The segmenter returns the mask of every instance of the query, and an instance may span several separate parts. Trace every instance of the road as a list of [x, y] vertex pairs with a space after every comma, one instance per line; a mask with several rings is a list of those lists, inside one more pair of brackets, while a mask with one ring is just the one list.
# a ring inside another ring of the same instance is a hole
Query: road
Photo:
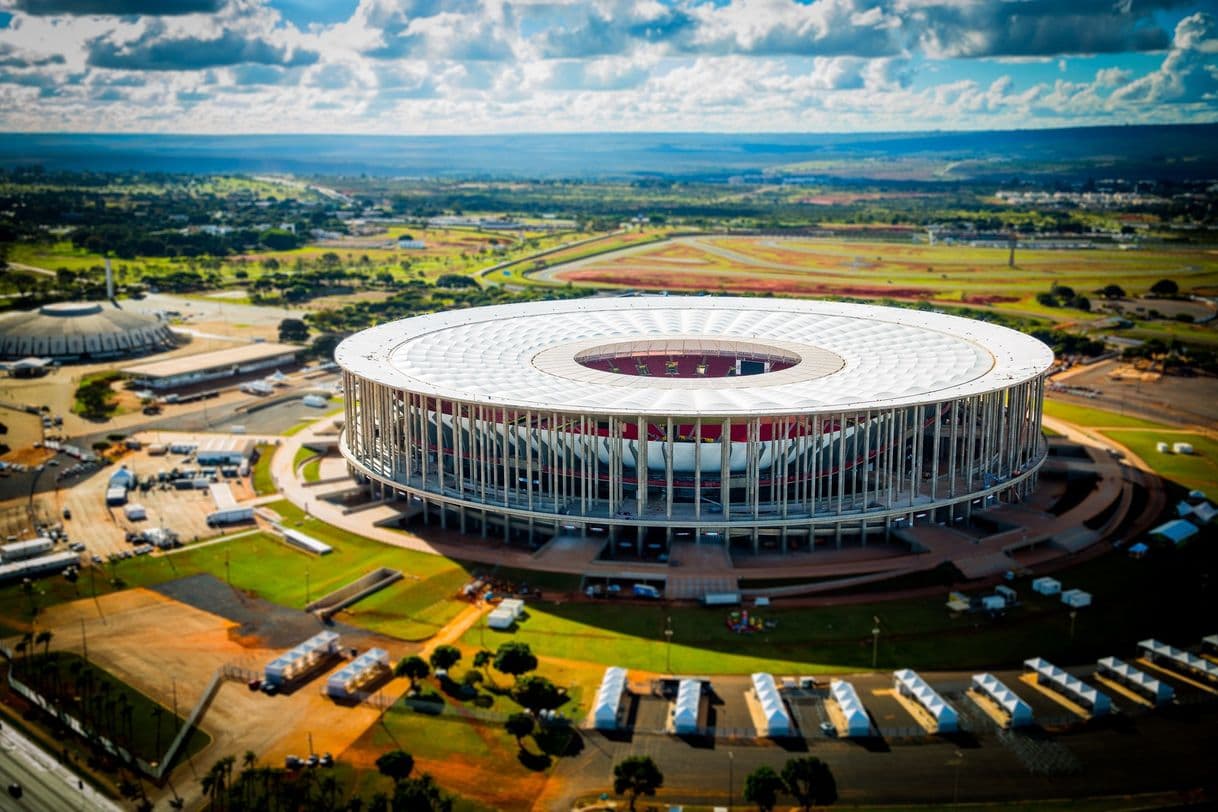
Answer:
[[[0, 783], [4, 786], [0, 807], [6, 809], [51, 810], [95, 810], [119, 812], [120, 808], [87, 784], [81, 784], [78, 777], [23, 735], [7, 725], [0, 729]], [[23, 797], [15, 801], [6, 789], [13, 783], [21, 784]]]

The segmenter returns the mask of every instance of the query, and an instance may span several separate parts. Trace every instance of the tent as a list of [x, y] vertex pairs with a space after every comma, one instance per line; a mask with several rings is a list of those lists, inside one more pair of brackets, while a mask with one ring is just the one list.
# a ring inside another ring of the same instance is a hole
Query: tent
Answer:
[[1031, 707], [995, 676], [988, 673], [972, 675], [972, 687], [979, 693], [987, 697], [1000, 707], [1006, 713], [1008, 720], [1008, 726], [1012, 728], [1026, 726], [1032, 724], [1033, 716]]
[[1124, 685], [1153, 700], [1156, 705], [1161, 705], [1171, 701], [1174, 696], [1174, 688], [1137, 669], [1115, 657], [1106, 657], [1097, 661], [1099, 672], [1106, 677]]
[[592, 713], [594, 728], [601, 730], [611, 730], [618, 727], [618, 715], [622, 696], [625, 690], [627, 675], [626, 669], [619, 667], [611, 667], [606, 669], [596, 696]]
[[1061, 582], [1051, 577], [1042, 577], [1035, 579], [1032, 583], [1032, 589], [1039, 594], [1047, 596], [1051, 596], [1060, 593], [1061, 589]]
[[932, 717], [936, 723], [936, 732], [941, 733], [956, 732], [958, 724], [958, 716], [956, 711], [914, 671], [910, 669], [904, 669], [894, 672], [894, 687], [900, 693], [916, 700]]
[[1144, 543], [1140, 542], [1130, 546], [1128, 551], [1131, 558], [1143, 558], [1149, 551], [1149, 547]]
[[124, 514], [126, 519], [130, 521], [140, 521], [147, 518], [146, 509], [142, 505], [134, 503], [130, 503], [124, 506]]
[[776, 686], [773, 676], [768, 673], [753, 673], [751, 677], [753, 689], [765, 719], [767, 735], [773, 737], [791, 735], [791, 720]]
[[1194, 506], [1192, 511], [1194, 520], [1202, 524], [1209, 524], [1218, 514], [1218, 509], [1208, 502], [1202, 502]]
[[274, 660], [265, 667], [264, 678], [266, 682], [279, 686], [290, 682], [331, 656], [338, 653], [340, 646], [340, 636], [332, 631], [327, 630], [320, 632]]
[[525, 603], [522, 599], [510, 598], [501, 601], [498, 608], [511, 613], [513, 620], [517, 620], [521, 618], [524, 612], [525, 607]]
[[672, 713], [673, 731], [679, 735], [686, 735], [698, 733], [699, 712], [701, 700], [702, 683], [698, 680], [684, 679], [679, 682], [678, 692]]
[[850, 737], [858, 737], [870, 735], [871, 723], [867, 713], [859, 699], [856, 691], [851, 683], [840, 680], [832, 680], [830, 686], [831, 695], [836, 702], [843, 716], [845, 724], [845, 736]]
[[1193, 512], [1193, 506], [1186, 501], [1181, 500], [1175, 507], [1177, 517], [1182, 518], [1186, 517]]
[[1154, 639], [1141, 640], [1138, 645], [1146, 658], [1153, 662], [1168, 661], [1175, 669], [1206, 678], [1211, 681], [1218, 682], [1218, 664], [1183, 650], [1175, 648]]
[[136, 485], [136, 477], [126, 466], [122, 466], [115, 473], [111, 475], [108, 481], [108, 488], [119, 488], [130, 489]]
[[1162, 537], [1178, 545], [1189, 539], [1198, 532], [1197, 527], [1184, 519], [1173, 519], [1150, 530], [1151, 535]]
[[328, 678], [325, 688], [325, 693], [334, 698], [343, 699], [352, 695], [381, 675], [389, 672], [389, 654], [381, 648], [371, 648], [353, 660]]
[[1088, 685], [1062, 669], [1039, 657], [1026, 660], [1024, 664], [1026, 669], [1035, 675], [1037, 684], [1046, 684], [1062, 695], [1090, 710], [1094, 716], [1104, 715], [1111, 711], [1111, 700], [1107, 695]]
[[499, 607], [489, 613], [487, 620], [487, 626], [492, 629], [501, 630], [510, 629], [515, 621], [515, 616], [510, 609]]

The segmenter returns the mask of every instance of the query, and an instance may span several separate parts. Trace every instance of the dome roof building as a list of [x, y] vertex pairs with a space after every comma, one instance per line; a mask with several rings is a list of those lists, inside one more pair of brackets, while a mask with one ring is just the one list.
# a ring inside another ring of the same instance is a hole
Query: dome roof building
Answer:
[[0, 360], [13, 360], [37, 357], [62, 362], [87, 361], [140, 355], [172, 349], [177, 343], [168, 323], [154, 317], [127, 311], [109, 302], [72, 302], [48, 304], [34, 310], [0, 314]]

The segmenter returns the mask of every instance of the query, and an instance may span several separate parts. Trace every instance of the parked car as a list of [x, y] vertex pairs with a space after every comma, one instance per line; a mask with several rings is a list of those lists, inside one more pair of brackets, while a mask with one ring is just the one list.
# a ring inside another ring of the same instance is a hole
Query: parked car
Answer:
[[258, 678], [253, 678], [248, 681], [247, 685], [250, 691], [255, 691], [259, 690], [262, 686], [262, 681]]

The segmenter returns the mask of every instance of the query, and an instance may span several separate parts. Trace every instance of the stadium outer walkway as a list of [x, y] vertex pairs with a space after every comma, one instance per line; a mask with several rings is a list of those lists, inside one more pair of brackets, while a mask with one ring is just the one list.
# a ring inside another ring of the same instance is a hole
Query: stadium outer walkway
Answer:
[[[259, 504], [284, 498], [322, 521], [347, 532], [399, 547], [476, 563], [600, 577], [614, 577], [627, 567], [632, 573], [653, 572], [655, 577], [699, 575], [684, 565], [676, 573], [663, 563], [596, 561], [592, 556], [548, 556], [510, 547], [434, 527], [436, 540], [426, 541], [407, 531], [397, 531], [375, 525], [401, 513], [388, 504], [346, 514], [340, 506], [318, 497], [336, 488], [303, 483], [296, 475], [293, 463], [301, 446], [335, 442], [331, 418], [321, 418], [307, 429], [283, 439], [271, 462], [271, 476], [281, 495], [258, 500]], [[1044, 424], [1070, 440], [1097, 450], [1092, 456], [1108, 487], [1102, 487], [1081, 504], [1060, 517], [1044, 516], [1025, 538], [1049, 539], [1078, 527], [1082, 513], [1097, 514], [1113, 501], [1115, 489], [1127, 488], [1120, 463], [1109, 454], [1109, 448], [1122, 452], [1130, 466], [1150, 475], [1141, 478], [1151, 487], [1147, 515], [1158, 515], [1149, 509], [1161, 508], [1164, 498], [1160, 481], [1145, 462], [1105, 436], [1048, 416]], [[752, 561], [746, 568], [737, 563], [729, 574], [716, 567], [714, 574], [754, 579], [785, 578], [804, 574], [817, 577], [886, 570], [881, 577], [888, 578], [904, 569], [917, 572], [953, 560], [959, 554], [952, 548], [897, 557], [887, 556], [859, 560], [857, 550], [843, 550], [839, 558], [833, 550], [814, 553], [818, 560], [808, 563], [778, 560], [771, 562]], [[996, 539], [1000, 547], [990, 551], [984, 540], [973, 548], [979, 556], [1001, 551], [1002, 539]], [[1062, 550], [1050, 559], [1070, 555], [1070, 551]], [[437, 540], [442, 535], [452, 538], [452, 543]]]

